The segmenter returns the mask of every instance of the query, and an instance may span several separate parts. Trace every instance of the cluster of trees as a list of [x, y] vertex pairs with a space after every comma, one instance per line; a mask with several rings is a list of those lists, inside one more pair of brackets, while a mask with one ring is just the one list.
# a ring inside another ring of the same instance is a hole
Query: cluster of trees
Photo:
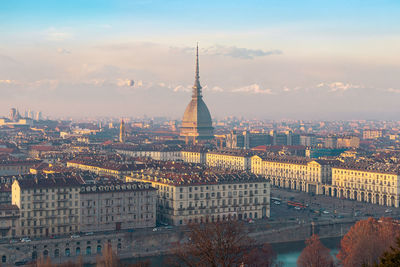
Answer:
[[338, 260], [336, 263], [328, 248], [321, 243], [318, 236], [314, 235], [306, 241], [306, 246], [297, 260], [298, 267], [323, 267], [327, 266], [360, 267], [396, 267], [400, 266], [400, 228], [397, 222], [390, 218], [382, 218], [379, 220], [370, 217], [369, 219], [358, 221], [341, 240], [339, 253], [337, 255]]
[[[221, 222], [189, 225], [189, 229], [186, 233], [185, 239], [175, 244], [172, 256], [165, 261], [164, 266], [201, 267], [228, 267], [232, 266], [249, 267], [279, 267], [284, 265], [277, 260], [277, 255], [268, 243], [261, 246], [254, 246], [255, 242], [251, 239], [242, 223], [235, 221]], [[340, 249], [335, 260], [328, 248], [323, 245], [316, 234], [306, 240], [306, 246], [296, 262], [299, 267], [332, 267], [336, 266], [351, 267], [400, 267], [400, 228], [397, 222], [389, 218], [382, 218], [378, 220], [370, 218], [365, 220], [358, 221], [341, 240]], [[123, 264], [112, 250], [111, 245], [105, 245], [101, 257], [98, 257], [96, 267], [149, 267], [151, 262], [141, 262], [133, 264]], [[54, 266], [69, 267], [82, 267], [82, 259], [75, 263], [70, 262], [59, 265], [52, 264], [49, 258], [39, 260], [32, 266], [37, 267], [50, 267]]]

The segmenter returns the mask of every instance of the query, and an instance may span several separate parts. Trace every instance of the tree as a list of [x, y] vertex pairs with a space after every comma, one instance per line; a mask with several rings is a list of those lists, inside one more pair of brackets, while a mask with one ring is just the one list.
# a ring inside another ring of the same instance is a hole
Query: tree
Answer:
[[113, 251], [112, 248], [111, 243], [108, 243], [103, 247], [101, 256], [97, 258], [97, 260], [96, 267], [116, 267], [120, 266], [120, 262], [117, 256]]
[[178, 266], [199, 267], [220, 267], [237, 266], [243, 263], [244, 258], [247, 248], [251, 243], [245, 231], [242, 223], [235, 221], [229, 221], [227, 222], [216, 222], [201, 224], [192, 224], [188, 226], [189, 230], [186, 235], [186, 240], [180, 241], [177, 245], [177, 247], [174, 252], [176, 259], [171, 264]]
[[373, 218], [359, 221], [354, 225], [351, 228], [341, 241], [341, 248], [337, 256], [344, 267], [372, 266], [377, 264], [380, 256], [392, 246], [395, 244], [395, 240], [399, 233], [399, 227], [391, 218], [383, 218], [378, 221]]
[[304, 248], [297, 261], [297, 267], [329, 267], [334, 265], [333, 257], [330, 253], [330, 249], [329, 249], [322, 244], [317, 234], [313, 234], [306, 242], [306, 247]]
[[396, 241], [396, 247], [393, 247], [391, 246], [389, 251], [384, 252], [383, 256], [381, 256], [379, 265], [377, 266], [382, 267], [396, 267], [400, 266], [400, 237], [398, 237]]
[[262, 247], [263, 248], [255, 248], [251, 249], [249, 253], [245, 254], [243, 262], [244, 262], [245, 266], [252, 267], [278, 267], [283, 266], [282, 262], [277, 261], [277, 255], [270, 244], [269, 243], [265, 243]]

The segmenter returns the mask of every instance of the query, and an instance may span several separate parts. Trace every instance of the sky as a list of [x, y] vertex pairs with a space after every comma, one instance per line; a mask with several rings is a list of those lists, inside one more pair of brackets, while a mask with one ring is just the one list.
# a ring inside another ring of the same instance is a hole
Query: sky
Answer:
[[112, 116], [135, 117], [144, 115], [153, 116], [166, 116], [179, 120], [190, 100], [194, 76], [196, 43], [199, 42], [200, 64], [200, 77], [205, 101], [213, 117], [239, 116], [263, 119], [308, 119], [323, 120], [382, 119], [398, 120], [400, 111], [400, 0], [345, 0], [327, 1], [319, 0], [211, 1], [93, 0], [46, 1], [36, 0], [0, 0], [0, 116], [7, 115], [11, 107], [17, 107], [22, 114], [25, 110], [41, 110], [43, 114], [54, 118], [64, 116], [77, 117]]

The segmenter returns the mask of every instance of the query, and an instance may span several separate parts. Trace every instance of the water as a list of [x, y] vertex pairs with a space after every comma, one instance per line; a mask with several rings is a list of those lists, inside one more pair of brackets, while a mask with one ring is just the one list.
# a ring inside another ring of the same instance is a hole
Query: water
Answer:
[[[298, 258], [302, 250], [306, 247], [304, 241], [295, 241], [297, 242], [292, 242], [273, 244], [272, 245], [273, 248], [278, 255], [278, 260], [282, 262], [284, 267], [296, 267], [297, 258]], [[155, 257], [148, 257], [132, 259], [124, 260], [124, 262], [128, 262], [133, 263], [139, 261], [147, 260], [151, 260], [151, 266], [157, 267], [164, 265], [165, 256], [159, 256]], [[338, 249], [340, 242], [341, 238], [328, 238], [326, 239], [321, 239], [322, 243], [331, 250], [331, 254], [336, 258], [336, 254], [338, 253]]]
[[[296, 242], [293, 242], [274, 244], [272, 246], [278, 255], [278, 261], [281, 261], [284, 265], [284, 267], [296, 267], [297, 265], [296, 263], [298, 258], [302, 251], [306, 247], [304, 241], [300, 241]], [[336, 258], [336, 254], [338, 253], [338, 249], [340, 242], [341, 238], [330, 238], [328, 239], [321, 239], [322, 243], [331, 250], [331, 254]]]

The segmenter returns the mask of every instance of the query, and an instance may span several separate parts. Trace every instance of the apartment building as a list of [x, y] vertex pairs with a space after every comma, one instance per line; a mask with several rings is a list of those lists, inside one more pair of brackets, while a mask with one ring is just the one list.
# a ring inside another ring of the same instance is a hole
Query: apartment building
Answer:
[[231, 219], [256, 219], [270, 217], [270, 185], [265, 179], [259, 176], [245, 172], [225, 172], [208, 170], [199, 172], [195, 169], [191, 172], [177, 172], [169, 170], [162, 171], [153, 169], [134, 173], [133, 176], [127, 177], [127, 181], [137, 181], [151, 183], [151, 185], [157, 189], [158, 198], [157, 211], [158, 220], [164, 222], [175, 225], [184, 225], [190, 223], [197, 223], [213, 221], [219, 221]]
[[156, 222], [156, 202], [157, 198], [156, 189], [147, 183], [131, 183], [113, 182], [115, 183], [107, 184], [82, 185], [80, 189], [80, 201], [81, 205], [80, 212], [80, 231], [85, 232], [120, 230], [137, 228], [154, 227]]
[[354, 163], [352, 164], [342, 164], [339, 166], [332, 167], [332, 187], [328, 188], [329, 192], [329, 195], [340, 198], [354, 199], [354, 200], [388, 206], [399, 207], [400, 170], [399, 166], [382, 163], [364, 164]]
[[19, 209], [16, 205], [6, 204], [0, 204], [0, 237], [3, 238], [10, 238], [16, 235], [18, 227], [20, 215], [19, 213]]
[[170, 147], [163, 145], [159, 145], [137, 146], [132, 146], [126, 145], [118, 148], [117, 147], [115, 151], [120, 154], [130, 156], [132, 157], [149, 158], [156, 160], [161, 160], [165, 161], [172, 160], [181, 160], [181, 150], [179, 147], [171, 146]]
[[251, 160], [252, 152], [239, 150], [217, 150], [206, 153], [206, 162], [207, 166], [212, 167], [223, 169], [238, 170], [246, 171], [251, 169]]
[[192, 163], [202, 164], [206, 164], [206, 149], [201, 147], [193, 147], [191, 148], [187, 148], [182, 150], [181, 153], [181, 160], [185, 162]]
[[122, 179], [124, 177], [129, 174], [133, 171], [137, 170], [138, 166], [133, 163], [118, 163], [105, 160], [101, 160], [89, 158], [77, 158], [67, 162], [67, 167], [75, 168], [92, 172], [98, 175], [111, 176]]
[[20, 211], [20, 220], [19, 229], [17, 232], [17, 236], [27, 236], [36, 237], [68, 234], [79, 231], [79, 193], [83, 180], [79, 177], [63, 174], [53, 174], [55, 175], [41, 176], [26, 175], [21, 179], [13, 181], [12, 188], [12, 204], [17, 206]]
[[317, 194], [325, 194], [325, 184], [331, 184], [332, 180], [331, 167], [334, 161], [322, 160], [314, 160], [298, 157], [289, 157], [263, 156], [256, 155], [251, 158], [251, 172], [266, 177], [271, 183], [274, 186], [307, 192]]
[[5, 160], [0, 160], [0, 176], [19, 175], [28, 174], [30, 170], [30, 168], [39, 163], [41, 161], [34, 160], [30, 160], [10, 159], [3, 159]]

